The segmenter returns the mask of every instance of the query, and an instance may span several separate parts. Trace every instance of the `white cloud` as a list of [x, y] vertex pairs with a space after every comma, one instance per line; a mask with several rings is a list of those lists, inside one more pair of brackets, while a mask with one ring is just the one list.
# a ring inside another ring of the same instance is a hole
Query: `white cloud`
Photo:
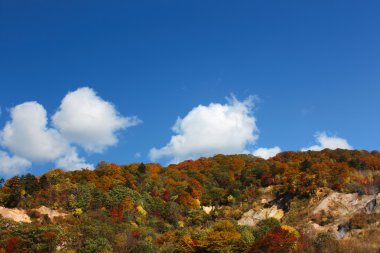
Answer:
[[58, 159], [56, 163], [56, 166], [59, 168], [66, 170], [78, 170], [86, 168], [89, 169], [94, 169], [94, 167], [92, 164], [88, 164], [86, 163], [84, 158], [79, 158], [77, 152], [75, 148], [72, 148], [65, 156]]
[[1, 144], [9, 150], [15, 156], [9, 157], [6, 153], [2, 153], [0, 166], [3, 168], [1, 172], [5, 174], [16, 174], [26, 167], [30, 167], [32, 162], [56, 162], [57, 166], [67, 170], [77, 169], [94, 166], [84, 163], [84, 158], [79, 158], [75, 148], [71, 146], [67, 140], [61, 136], [57, 130], [47, 127], [48, 120], [46, 111], [43, 106], [36, 102], [27, 102], [16, 106], [10, 110], [11, 120], [7, 122], [0, 134]]
[[11, 116], [11, 121], [7, 122], [3, 130], [0, 134], [2, 145], [9, 149], [14, 154], [20, 157], [33, 161], [44, 162], [53, 160], [65, 154], [70, 148], [66, 140], [62, 138], [60, 134], [55, 129], [47, 128], [47, 117], [46, 112], [42, 105], [41, 105], [36, 102], [27, 102], [16, 106], [10, 110]]
[[31, 162], [23, 158], [16, 156], [9, 156], [6, 152], [0, 151], [0, 173], [8, 176], [12, 176], [21, 173], [26, 169], [31, 166]]
[[272, 157], [276, 155], [281, 152], [281, 148], [277, 146], [276, 147], [270, 148], [259, 148], [252, 152], [253, 155], [259, 157], [264, 158], [262, 159], [267, 159]]
[[118, 140], [116, 135], [117, 131], [140, 123], [141, 121], [135, 117], [122, 117], [116, 110], [114, 106], [110, 103], [97, 96], [93, 90], [89, 88], [80, 88], [73, 92], [69, 92], [62, 101], [59, 110], [53, 115], [52, 119], [54, 127], [49, 127], [49, 122], [45, 108], [40, 104], [36, 102], [26, 102], [13, 107], [10, 111], [10, 119], [0, 132], [0, 144], [9, 151], [12, 156], [5, 152], [0, 151], [0, 173], [7, 174], [16, 174], [27, 167], [30, 167], [32, 162], [54, 162], [58, 168], [69, 170], [75, 170], [83, 168], [93, 169], [93, 165], [86, 163], [85, 159], [79, 156], [75, 143], [88, 151], [95, 152], [101, 152], [110, 145], [115, 145]]
[[336, 136], [329, 136], [324, 132], [320, 133], [317, 133], [315, 136], [317, 144], [307, 148], [304, 148], [300, 151], [305, 151], [310, 150], [315, 151], [319, 151], [327, 148], [332, 150], [340, 148], [341, 149], [347, 149], [349, 150], [354, 148], [344, 139]]
[[135, 117], [121, 117], [113, 105], [99, 97], [91, 88], [85, 87], [69, 93], [63, 98], [59, 110], [53, 115], [52, 119], [54, 125], [66, 139], [73, 143], [80, 145], [88, 151], [93, 152], [101, 152], [107, 147], [116, 144], [118, 140], [115, 134], [118, 130], [139, 124], [141, 121]]
[[183, 119], [179, 118], [172, 129], [175, 134], [167, 145], [159, 149], [152, 148], [149, 155], [151, 159], [155, 160], [165, 156], [172, 158], [172, 162], [176, 162], [188, 159], [194, 159], [203, 156], [209, 156], [220, 153], [226, 154], [243, 153], [247, 144], [256, 143], [258, 130], [256, 124], [256, 120], [251, 113], [253, 105], [253, 97], [250, 97], [244, 101], [239, 101], [233, 97], [226, 104], [212, 103], [208, 106], [200, 105], [192, 109]]

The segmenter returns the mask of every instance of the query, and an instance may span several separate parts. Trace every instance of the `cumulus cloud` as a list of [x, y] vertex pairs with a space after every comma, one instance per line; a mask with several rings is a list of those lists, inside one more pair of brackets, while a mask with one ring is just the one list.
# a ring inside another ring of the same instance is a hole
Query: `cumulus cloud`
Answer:
[[79, 158], [75, 148], [71, 146], [67, 140], [61, 136], [56, 129], [47, 127], [48, 122], [47, 113], [43, 106], [36, 102], [27, 102], [16, 106], [10, 110], [11, 120], [7, 122], [0, 134], [1, 144], [9, 150], [14, 156], [10, 157], [4, 152], [1, 153], [0, 165], [4, 174], [11, 175], [20, 173], [25, 168], [31, 166], [31, 162], [55, 162], [57, 166], [63, 169], [68, 169], [91, 168], [94, 166], [84, 163], [84, 158]]
[[86, 163], [85, 159], [78, 156], [77, 152], [75, 148], [71, 148], [71, 149], [66, 155], [62, 157], [57, 160], [56, 165], [59, 168], [66, 170], [78, 170], [86, 168], [89, 169], [94, 169], [94, 165]]
[[31, 162], [23, 158], [16, 156], [9, 156], [6, 152], [0, 151], [0, 173], [5, 175], [10, 176], [21, 173], [31, 166]]
[[207, 106], [200, 105], [192, 109], [183, 119], [179, 118], [171, 130], [175, 133], [167, 145], [159, 149], [155, 148], [151, 149], [149, 156], [153, 161], [162, 157], [171, 157], [173, 163], [187, 159], [194, 159], [203, 156], [209, 156], [220, 153], [227, 154], [241, 153], [244, 152], [246, 145], [254, 143], [257, 139], [258, 129], [256, 125], [256, 120], [252, 114], [253, 102], [253, 97], [250, 97], [244, 101], [240, 101], [233, 97], [226, 104], [212, 103]]
[[52, 120], [54, 125], [66, 139], [73, 143], [80, 145], [88, 151], [93, 152], [101, 152], [107, 147], [116, 144], [118, 140], [116, 134], [118, 130], [139, 124], [141, 121], [135, 117], [123, 117], [118, 113], [113, 105], [99, 97], [91, 88], [85, 87], [69, 93], [63, 98], [59, 110], [53, 115]]
[[85, 159], [79, 156], [76, 144], [82, 147], [88, 151], [97, 152], [101, 152], [107, 147], [117, 143], [116, 131], [140, 123], [139, 119], [132, 117], [121, 117], [112, 104], [102, 99], [90, 88], [81, 88], [69, 93], [63, 99], [59, 109], [52, 117], [53, 127], [49, 127], [49, 121], [45, 108], [40, 104], [36, 102], [26, 102], [18, 105], [10, 109], [10, 119], [0, 132], [0, 144], [9, 151], [12, 156], [5, 152], [0, 151], [0, 173], [11, 175], [21, 172], [26, 168], [31, 166], [33, 162], [51, 162], [55, 163], [57, 167], [67, 170], [75, 170], [83, 168], [93, 169], [93, 164], [86, 163]]
[[267, 159], [273, 157], [279, 153], [281, 152], [281, 148], [277, 146], [276, 147], [270, 148], [259, 148], [252, 152], [253, 155], [259, 157], [264, 158], [262, 159]]
[[65, 154], [69, 150], [69, 146], [66, 140], [54, 129], [47, 127], [47, 113], [43, 106], [36, 102], [27, 102], [16, 106], [10, 110], [11, 120], [7, 122], [3, 130], [0, 134], [2, 145], [9, 149], [14, 154], [32, 161], [43, 162], [53, 160]]
[[329, 136], [324, 132], [320, 133], [317, 133], [315, 136], [317, 144], [307, 148], [303, 148], [302, 151], [309, 151], [307, 150], [315, 151], [319, 151], [327, 148], [332, 150], [340, 148], [341, 149], [346, 149], [350, 150], [354, 148], [344, 139], [336, 136]]

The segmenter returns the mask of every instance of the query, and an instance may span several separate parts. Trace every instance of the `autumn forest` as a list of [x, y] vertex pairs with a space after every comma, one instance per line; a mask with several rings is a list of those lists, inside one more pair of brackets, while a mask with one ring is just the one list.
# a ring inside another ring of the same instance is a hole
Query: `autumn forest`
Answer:
[[[380, 183], [380, 152], [336, 150], [332, 151], [327, 149], [322, 151], [294, 152], [284, 152], [267, 160], [248, 155], [217, 155], [213, 157], [186, 161], [164, 167], [158, 164], [136, 164], [120, 165], [103, 161], [98, 163], [95, 170], [63, 171], [55, 168], [40, 176], [28, 174], [10, 178], [1, 184], [0, 203], [4, 210], [22, 210], [28, 220], [20, 221], [7, 217], [0, 218], [0, 252], [76, 252], [80, 253], [89, 252], [378, 252], [380, 232], [379, 222], [380, 214], [378, 199]], [[334, 197], [343, 198], [350, 209], [348, 197], [356, 196], [356, 204], [368, 197], [360, 211], [357, 206], [350, 214], [334, 213], [330, 204], [327, 208], [317, 205]], [[315, 211], [319, 208], [326, 208], [319, 212]]]

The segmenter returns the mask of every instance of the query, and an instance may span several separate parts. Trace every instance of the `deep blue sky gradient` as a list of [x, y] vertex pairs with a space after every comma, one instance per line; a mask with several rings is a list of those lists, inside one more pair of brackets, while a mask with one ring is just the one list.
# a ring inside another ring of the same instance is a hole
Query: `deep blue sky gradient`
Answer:
[[[314, 144], [314, 132], [326, 131], [344, 138], [357, 149], [379, 150], [380, 139], [380, 1], [330, 1], [209, 1], [143, 1], [41, 1], [0, 0], [0, 106], [2, 110], [0, 121], [1, 129], [9, 118], [7, 109], [26, 101], [37, 101], [45, 106], [50, 115], [54, 113], [66, 93], [82, 86], [92, 87], [103, 98], [114, 103], [120, 113], [126, 116], [137, 115], [144, 123], [119, 133], [120, 143], [101, 154], [87, 156], [88, 161], [95, 163], [102, 160], [126, 163], [149, 160], [147, 155], [151, 147], [162, 147], [168, 142], [172, 133], [170, 129], [178, 116], [183, 116], [195, 106], [215, 102], [225, 103], [225, 97], [232, 93], [242, 100], [252, 94], [261, 98], [255, 110], [260, 136], [257, 147], [271, 147], [278, 145], [284, 150], [296, 150]], [[49, 164], [36, 164], [34, 173], [46, 170]], [[137, 159], [133, 156], [139, 151], [143, 156]]]

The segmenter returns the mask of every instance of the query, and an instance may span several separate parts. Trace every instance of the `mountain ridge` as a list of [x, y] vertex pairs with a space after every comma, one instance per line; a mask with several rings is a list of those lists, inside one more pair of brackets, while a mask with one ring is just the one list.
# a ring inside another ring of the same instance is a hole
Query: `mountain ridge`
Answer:
[[[0, 233], [0, 252], [71, 252], [377, 252], [380, 246], [375, 242], [380, 241], [380, 212], [378, 195], [380, 188], [380, 152], [360, 150], [326, 150], [319, 151], [295, 152], [283, 152], [267, 160], [249, 155], [220, 155], [163, 166], [156, 163], [138, 163], [122, 165], [100, 161], [95, 170], [63, 171], [55, 168], [37, 178], [30, 174], [9, 178], [1, 188], [0, 205], [10, 208], [21, 208], [31, 217], [31, 224], [17, 223], [8, 219], [0, 218], [1, 229], [7, 233]], [[63, 217], [53, 218], [35, 211], [42, 206], [52, 211], [68, 214]], [[361, 206], [346, 213], [342, 208], [354, 207], [353, 203]], [[241, 222], [243, 217], [248, 218], [255, 217], [255, 222]]]

